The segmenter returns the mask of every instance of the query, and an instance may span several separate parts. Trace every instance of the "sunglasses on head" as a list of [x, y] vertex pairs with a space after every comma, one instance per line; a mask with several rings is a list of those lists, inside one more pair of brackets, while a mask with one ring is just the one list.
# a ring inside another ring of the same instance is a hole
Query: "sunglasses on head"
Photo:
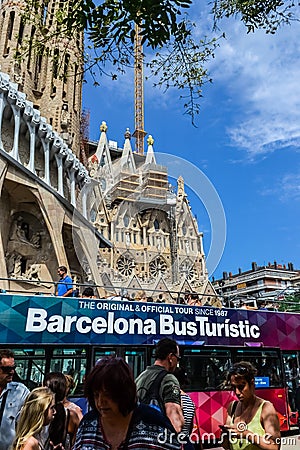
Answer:
[[15, 370], [16, 368], [15, 364], [14, 366], [0, 366], [0, 370], [1, 369], [3, 373], [7, 373], [7, 374]]
[[111, 355], [106, 355], [101, 357], [95, 362], [95, 364], [96, 366], [100, 364], [116, 364], [121, 362], [126, 364], [126, 363], [123, 358]]
[[248, 368], [247, 367], [239, 366], [231, 366], [228, 371], [229, 374], [236, 374], [243, 375], [247, 373], [248, 372]]

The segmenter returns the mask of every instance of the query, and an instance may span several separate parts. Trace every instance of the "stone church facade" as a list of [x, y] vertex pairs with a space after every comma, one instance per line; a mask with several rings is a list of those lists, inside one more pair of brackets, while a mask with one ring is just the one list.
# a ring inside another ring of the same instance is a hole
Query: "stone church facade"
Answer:
[[[175, 188], [169, 185], [167, 167], [157, 164], [153, 147], [154, 140], [149, 135], [147, 153], [143, 156], [132, 151], [130, 131], [126, 130], [124, 146], [120, 148], [107, 139], [107, 125], [102, 122], [100, 139], [96, 151], [89, 158], [87, 168], [78, 159], [80, 152], [79, 134], [81, 110], [81, 94], [82, 38], [74, 35], [74, 41], [53, 42], [53, 48], [37, 54], [32, 49], [26, 60], [16, 62], [14, 55], [24, 38], [40, 32], [31, 24], [22, 20], [23, 1], [5, 0], [0, 3], [0, 102], [1, 222], [0, 226], [2, 262], [0, 268], [1, 276], [21, 280], [56, 280], [56, 265], [66, 264], [78, 282], [94, 282], [99, 286], [98, 295], [115, 296], [124, 288], [132, 298], [142, 294], [157, 300], [162, 293], [164, 301], [175, 301], [187, 291], [202, 293], [203, 303], [219, 304], [207, 275], [203, 245], [203, 236], [192, 213], [184, 187], [184, 180], [180, 177]], [[43, 26], [55, 27], [55, 16], [61, 2], [49, 0], [47, 10], [41, 12]], [[54, 52], [61, 54], [67, 76], [58, 76]]]
[[19, 91], [16, 84], [11, 82], [8, 75], [0, 72], [0, 230], [0, 266], [1, 288], [13, 290], [37, 291], [54, 293], [53, 281], [57, 280], [57, 266], [66, 265], [78, 282], [93, 281], [98, 285], [102, 284], [96, 262], [98, 247], [112, 245], [97, 232], [88, 219], [88, 193], [91, 180], [87, 170], [61, 138], [26, 98], [25, 94]]
[[89, 158], [88, 169], [95, 186], [89, 207], [91, 221], [104, 237], [112, 242], [112, 248], [101, 248], [99, 252], [98, 265], [104, 287], [112, 296], [117, 295], [121, 288], [126, 288], [127, 294], [133, 298], [144, 295], [157, 300], [162, 292], [165, 301], [178, 301], [179, 296], [184, 297], [185, 291], [201, 293], [202, 303], [219, 303], [208, 280], [203, 247], [203, 234], [199, 232], [197, 222], [192, 212], [185, 190], [183, 177], [178, 178], [176, 188], [169, 184], [167, 167], [157, 164], [153, 146], [154, 141], [151, 135], [147, 139], [148, 147], [145, 156], [132, 151], [130, 131], [126, 130], [124, 146], [120, 148], [107, 138], [107, 126], [104, 121], [100, 128], [101, 134], [96, 152]]
[[[9, 74], [11, 81], [18, 84], [18, 89], [26, 94], [28, 100], [32, 102], [34, 108], [39, 110], [42, 116], [47, 118], [48, 123], [58, 132], [65, 142], [78, 157], [79, 155], [79, 133], [81, 116], [83, 51], [83, 39], [81, 35], [75, 33], [72, 39], [65, 38], [56, 40], [55, 33], [57, 26], [56, 16], [62, 6], [60, 1], [50, 0], [42, 3], [42, 7], [33, 11], [30, 20], [25, 20], [23, 16], [26, 2], [22, 0], [1, 0], [0, 5], [0, 70]], [[64, 0], [64, 9], [68, 8], [71, 12], [72, 0]], [[43, 44], [43, 34], [54, 36]]]

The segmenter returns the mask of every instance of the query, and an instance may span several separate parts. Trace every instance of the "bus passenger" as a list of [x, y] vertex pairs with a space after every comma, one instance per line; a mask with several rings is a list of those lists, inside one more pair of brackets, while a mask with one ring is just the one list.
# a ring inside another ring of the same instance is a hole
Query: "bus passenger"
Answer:
[[147, 302], [147, 298], [146, 293], [143, 289], [143, 291], [138, 291], [135, 296], [135, 301], [143, 302]]
[[197, 293], [192, 293], [188, 296], [187, 303], [188, 305], [195, 306], [202, 306], [202, 302]]
[[59, 281], [57, 285], [56, 292], [55, 291], [56, 296], [68, 297], [72, 297], [73, 291], [73, 282], [70, 276], [67, 275], [67, 268], [64, 266], [59, 266], [57, 270], [58, 274], [60, 277]]
[[86, 287], [83, 291], [81, 297], [84, 298], [95, 298], [94, 288], [93, 290], [93, 288], [89, 286], [90, 287]]
[[223, 445], [224, 449], [239, 450], [255, 450], [259, 449], [272, 450], [280, 450], [280, 429], [279, 420], [275, 408], [271, 402], [263, 400], [255, 395], [255, 377], [257, 370], [251, 363], [244, 361], [233, 364], [229, 369], [227, 379], [239, 400], [229, 403], [226, 425], [222, 427], [224, 440]]
[[8, 349], [1, 349], [0, 352], [0, 416], [0, 450], [8, 450], [15, 436], [15, 420], [29, 392], [29, 391], [25, 385], [21, 383], [13, 381], [13, 377], [16, 367], [14, 363], [14, 353]]
[[181, 448], [173, 428], [168, 420], [156, 410], [146, 405], [137, 404], [136, 387], [131, 368], [122, 358], [104, 356], [95, 366], [92, 371], [87, 377], [85, 387], [85, 394], [92, 410], [85, 415], [80, 424], [76, 438], [75, 444], [72, 450], [80, 450], [84, 448], [93, 448], [93, 450], [104, 450], [108, 449], [115, 450], [147, 449], [168, 450], [177, 450]]
[[53, 446], [49, 441], [47, 427], [55, 417], [55, 395], [48, 387], [40, 387], [33, 390], [27, 397], [23, 406], [17, 423], [15, 439], [11, 448], [13, 450], [43, 450], [46, 448], [58, 449], [62, 447], [58, 446], [53, 447]]

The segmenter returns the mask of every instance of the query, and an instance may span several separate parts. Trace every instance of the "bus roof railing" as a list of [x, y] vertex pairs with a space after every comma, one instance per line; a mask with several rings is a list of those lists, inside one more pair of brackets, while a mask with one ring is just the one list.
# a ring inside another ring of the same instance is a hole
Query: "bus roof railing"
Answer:
[[[234, 296], [211, 293], [202, 293], [194, 291], [183, 290], [179, 291], [155, 289], [146, 287], [137, 287], [114, 285], [101, 285], [91, 282], [80, 283], [76, 281], [74, 283], [74, 289], [78, 290], [78, 297], [85, 288], [90, 287], [95, 289], [99, 288], [104, 290], [109, 293], [104, 298], [120, 296], [125, 299], [128, 295], [128, 292], [135, 294], [142, 291], [145, 292], [147, 297], [155, 296], [156, 297], [160, 294], [166, 294], [174, 301], [179, 303], [186, 304], [183, 299], [188, 295], [193, 294], [198, 296], [200, 300], [207, 300], [202, 306], [217, 306], [209, 303], [209, 300], [220, 300], [223, 307], [232, 308], [239, 308], [241, 302], [246, 303], [255, 302], [259, 310], [260, 302], [271, 303], [277, 311], [279, 306], [280, 311], [293, 312], [300, 312], [300, 297], [298, 303], [289, 299], [279, 299], [274, 296], [260, 298], [252, 295], [235, 294]], [[21, 287], [18, 289], [16, 288], [0, 289], [0, 293], [9, 293], [21, 295], [35, 295], [54, 296], [55, 288], [60, 281], [39, 280], [35, 279], [33, 280], [22, 278], [10, 278], [0, 277], [0, 287], [2, 281], [9, 282], [30, 284], [36, 288], [29, 291]], [[134, 295], [129, 299], [134, 301]], [[42, 292], [41, 288], [47, 290]], [[52, 289], [52, 293], [48, 292]], [[165, 299], [162, 303], [166, 303]]]

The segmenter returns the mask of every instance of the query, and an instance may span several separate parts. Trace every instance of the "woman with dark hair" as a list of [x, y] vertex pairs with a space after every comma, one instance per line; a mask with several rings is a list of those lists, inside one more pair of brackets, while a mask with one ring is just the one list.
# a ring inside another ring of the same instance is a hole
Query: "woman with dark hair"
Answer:
[[224, 449], [239, 450], [255, 450], [259, 449], [272, 450], [280, 450], [280, 431], [279, 420], [275, 408], [271, 402], [263, 400], [255, 395], [255, 376], [257, 372], [256, 368], [250, 363], [245, 361], [241, 361], [232, 365], [229, 369], [227, 379], [239, 400], [229, 403], [227, 419], [225, 426], [221, 426], [224, 440], [223, 445]]
[[85, 394], [92, 410], [84, 416], [78, 430], [73, 450], [80, 450], [86, 446], [90, 446], [93, 450], [108, 449], [112, 450], [147, 449], [176, 450], [180, 449], [173, 427], [167, 419], [157, 411], [147, 405], [137, 405], [136, 388], [132, 372], [129, 366], [123, 359], [112, 356], [100, 359], [86, 379]]
[[55, 402], [56, 414], [53, 421], [51, 423], [49, 429], [49, 436], [54, 445], [62, 444], [65, 450], [70, 450], [75, 441], [76, 434], [80, 420], [75, 411], [64, 407], [63, 401], [65, 400], [67, 391], [67, 383], [65, 375], [60, 372], [51, 372], [46, 374], [44, 380], [44, 386], [48, 386], [55, 395]]

